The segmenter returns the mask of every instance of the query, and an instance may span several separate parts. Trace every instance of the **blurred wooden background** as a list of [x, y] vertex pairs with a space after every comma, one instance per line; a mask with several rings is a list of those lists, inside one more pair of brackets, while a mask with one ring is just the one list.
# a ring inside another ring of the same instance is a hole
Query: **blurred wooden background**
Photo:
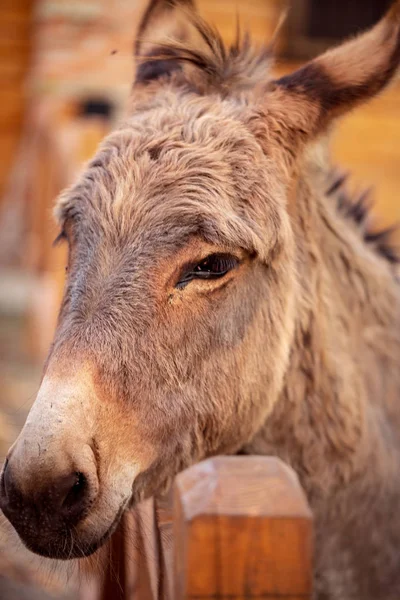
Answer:
[[0, 202], [14, 157], [16, 153], [18, 143], [22, 128], [24, 109], [24, 88], [31, 56], [31, 33], [33, 0], [1, 0], [0, 5], [0, 76], [1, 80], [0, 97]]
[[[0, 203], [4, 193], [17, 152], [25, 113], [39, 95], [67, 95], [104, 91], [119, 103], [128, 92], [133, 70], [132, 41], [138, 19], [142, 13], [147, 0], [1, 0], [0, 5], [0, 75], [2, 79], [0, 94]], [[400, 120], [398, 108], [400, 104], [400, 85], [398, 84], [368, 106], [357, 111], [341, 123], [333, 145], [335, 157], [354, 173], [354, 180], [363, 185], [374, 186], [377, 200], [377, 210], [386, 224], [400, 219], [400, 204], [398, 199], [400, 143], [399, 145]], [[217, 25], [227, 42], [232, 39], [235, 30], [236, 14], [240, 16], [244, 28], [248, 28], [258, 43], [268, 41], [277, 24], [281, 12], [287, 4], [287, 0], [238, 0], [234, 4], [229, 0], [199, 0], [198, 5], [202, 14]], [[297, 1], [292, 1], [292, 11], [296, 11]]]

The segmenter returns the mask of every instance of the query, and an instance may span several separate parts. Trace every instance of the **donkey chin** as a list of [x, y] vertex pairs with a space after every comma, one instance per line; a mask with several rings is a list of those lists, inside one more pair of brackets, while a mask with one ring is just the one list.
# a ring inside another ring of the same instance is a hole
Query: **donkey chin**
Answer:
[[126, 455], [127, 444], [104, 436], [96, 414], [100, 414], [100, 422], [104, 422], [104, 408], [93, 396], [93, 386], [85, 386], [84, 378], [80, 377], [79, 387], [76, 380], [62, 381], [46, 376], [22, 432], [10, 450], [3, 468], [0, 485], [0, 507], [19, 535], [24, 544], [32, 551], [49, 558], [66, 559], [88, 556], [97, 550], [116, 528], [123, 512], [131, 500], [134, 481], [141, 470], [139, 463]]
[[[129, 501], [129, 498], [114, 511], [108, 506], [109, 517], [106, 519], [101, 509], [92, 513], [88, 507], [88, 513], [78, 524], [74, 525], [76, 518], [72, 511], [68, 512], [62, 509], [55, 512], [54, 507], [43, 512], [42, 507], [38, 508], [38, 504], [25, 505], [21, 510], [16, 509], [17, 503], [10, 509], [3, 506], [3, 512], [13, 525], [25, 546], [31, 551], [47, 558], [66, 560], [86, 557], [98, 550], [115, 530], [124, 511]], [[2, 488], [1, 497], [5, 493]]]

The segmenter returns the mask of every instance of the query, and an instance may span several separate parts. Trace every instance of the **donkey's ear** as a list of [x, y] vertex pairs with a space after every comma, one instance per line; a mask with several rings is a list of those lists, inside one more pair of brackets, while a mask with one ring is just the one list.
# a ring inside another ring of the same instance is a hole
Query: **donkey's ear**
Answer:
[[272, 83], [268, 99], [268, 111], [275, 119], [281, 137], [285, 129], [289, 139], [286, 143], [301, 144], [324, 130], [334, 118], [345, 113], [357, 105], [368, 100], [380, 92], [393, 78], [400, 65], [400, 0], [396, 0], [391, 9], [379, 23], [369, 31], [316, 58], [297, 71]]
[[172, 39], [176, 41], [186, 41], [190, 38], [193, 28], [189, 17], [196, 12], [194, 0], [151, 0], [143, 16], [138, 29], [135, 45], [135, 52], [137, 63], [135, 83], [146, 83], [157, 79], [163, 75], [167, 75], [180, 68], [179, 62], [172, 60], [155, 60], [156, 56], [165, 55], [165, 44]]

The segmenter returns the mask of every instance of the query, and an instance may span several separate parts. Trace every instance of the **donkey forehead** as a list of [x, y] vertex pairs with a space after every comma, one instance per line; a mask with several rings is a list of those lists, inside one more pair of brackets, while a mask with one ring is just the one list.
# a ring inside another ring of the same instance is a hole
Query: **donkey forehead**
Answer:
[[268, 197], [273, 197], [273, 186], [266, 176], [271, 167], [257, 141], [244, 125], [231, 116], [212, 115], [199, 111], [185, 121], [182, 114], [170, 110], [166, 111], [149, 111], [130, 120], [122, 127], [107, 138], [77, 184], [60, 198], [56, 211], [61, 222], [71, 216], [87, 222], [94, 220], [102, 232], [117, 232], [120, 237], [129, 237], [144, 230], [158, 236], [162, 227], [166, 227], [170, 233], [176, 230], [176, 235], [180, 237], [184, 227], [190, 234], [197, 231], [226, 242], [254, 248], [258, 233], [257, 216]]

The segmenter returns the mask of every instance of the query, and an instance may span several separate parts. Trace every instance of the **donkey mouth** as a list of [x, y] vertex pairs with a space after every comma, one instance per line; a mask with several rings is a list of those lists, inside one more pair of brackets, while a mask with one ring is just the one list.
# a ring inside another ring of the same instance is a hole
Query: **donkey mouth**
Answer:
[[127, 503], [124, 503], [120, 508], [117, 513], [113, 521], [106, 531], [96, 540], [90, 542], [90, 544], [84, 545], [78, 542], [76, 545], [77, 554], [76, 552], [73, 556], [58, 557], [62, 559], [77, 558], [82, 558], [87, 557], [95, 553], [111, 536], [114, 533], [118, 526]]
[[[35, 519], [27, 515], [18, 523], [7, 514], [8, 511], [3, 511], [5, 516], [10, 520], [24, 545], [31, 551], [46, 558], [62, 560], [67, 560], [87, 557], [95, 553], [107, 540], [114, 532], [117, 528], [127, 504], [125, 501], [120, 507], [113, 521], [99, 537], [94, 537], [93, 533], [89, 531], [81, 533], [75, 528], [70, 528], [64, 527], [58, 530], [47, 528], [45, 522], [41, 521], [41, 527], [36, 528], [34, 523]], [[30, 524], [26, 526], [28, 519]]]

